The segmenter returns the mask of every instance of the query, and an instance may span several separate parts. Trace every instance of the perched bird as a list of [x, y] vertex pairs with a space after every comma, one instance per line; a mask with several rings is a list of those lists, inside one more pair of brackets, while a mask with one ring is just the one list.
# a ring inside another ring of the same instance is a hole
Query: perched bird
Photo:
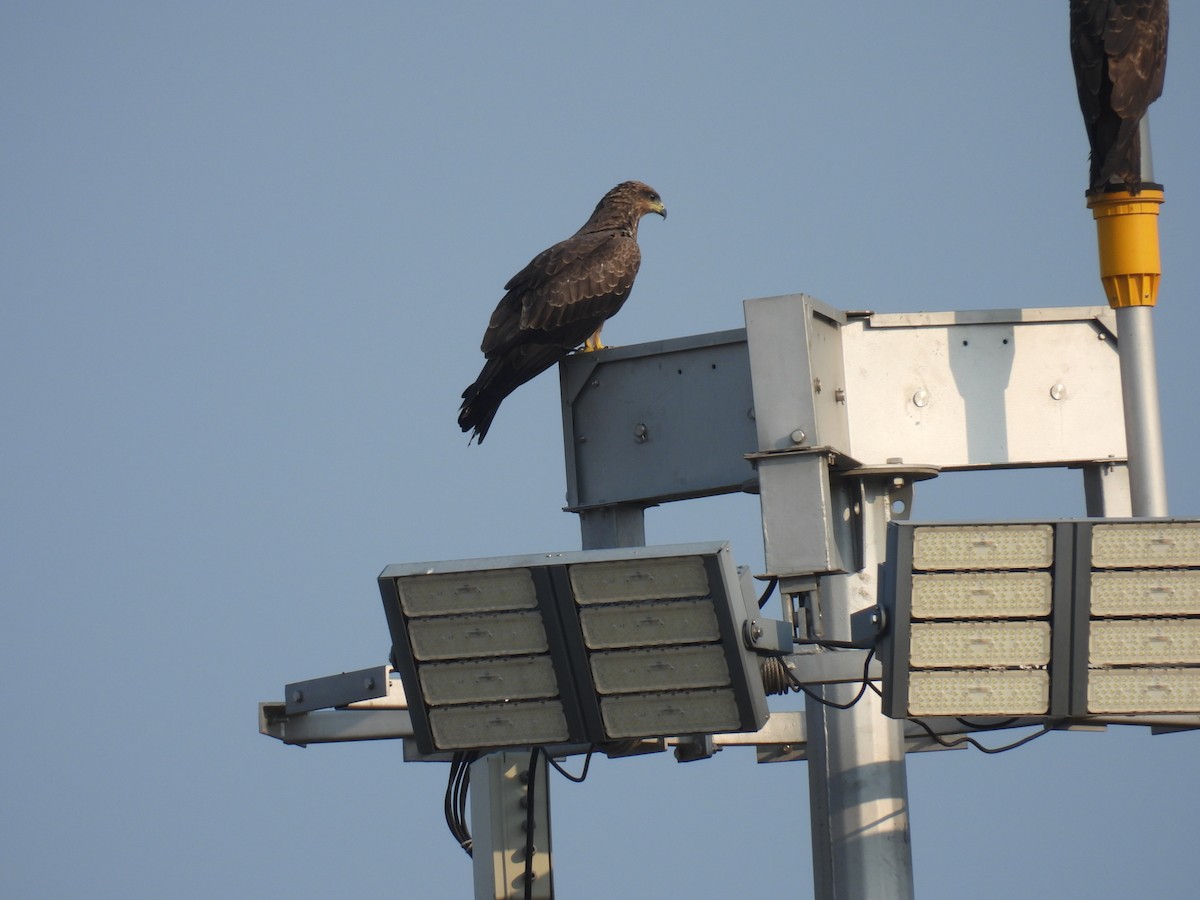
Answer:
[[1115, 179], [1136, 194], [1141, 190], [1141, 154], [1139, 124], [1151, 103], [1161, 95], [1164, 83], [1168, 30], [1168, 0], [1069, 0], [1070, 46], [1080, 104], [1091, 149], [1090, 190], [1100, 189]]
[[504, 286], [507, 292], [493, 312], [480, 346], [487, 360], [477, 380], [463, 392], [458, 422], [463, 432], [474, 430], [472, 437], [481, 444], [502, 401], [517, 388], [583, 345], [588, 350], [601, 349], [600, 331], [605, 321], [619, 310], [628, 297], [641, 262], [637, 235], [640, 218], [650, 212], [666, 217], [667, 211], [658, 193], [646, 184], [631, 180], [615, 186], [599, 202], [590, 218], [573, 236], [541, 252]]

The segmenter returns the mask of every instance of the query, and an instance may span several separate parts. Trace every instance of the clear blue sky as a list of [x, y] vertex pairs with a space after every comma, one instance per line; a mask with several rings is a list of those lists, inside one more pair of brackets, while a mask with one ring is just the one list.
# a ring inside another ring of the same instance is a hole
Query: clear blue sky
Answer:
[[[256, 734], [256, 702], [281, 697], [284, 682], [383, 663], [389, 643], [374, 577], [388, 563], [578, 548], [577, 520], [562, 510], [564, 491], [556, 378], [543, 376], [505, 403], [484, 447], [468, 446], [454, 423], [460, 391], [478, 372], [480, 333], [505, 281], [537, 251], [576, 230], [608, 187], [634, 177], [657, 187], [671, 213], [642, 227], [643, 268], [631, 302], [604, 334], [620, 345], [742, 326], [742, 299], [803, 290], [839, 308], [891, 311], [1101, 304], [1091, 217], [1083, 203], [1087, 151], [1066, 46], [1066, 3], [551, 3], [77, 2], [0, 2], [0, 529], [0, 682], [5, 686], [0, 893], [12, 897], [470, 896], [470, 865], [442, 824], [445, 767], [402, 764], [398, 742], [293, 749]], [[931, 753], [909, 758], [917, 895], [927, 898], [1183, 896], [1194, 889], [1199, 735], [1154, 736], [1132, 729], [1046, 737], [1009, 754]], [[677, 766], [669, 756], [597, 762], [585, 784], [553, 783], [556, 880], [563, 897], [811, 895], [805, 764], [758, 766], [748, 751], [727, 751], [706, 762]], [[1161, 221], [1165, 272], [1157, 324], [1172, 513], [1200, 515], [1195, 463], [1200, 211], [1200, 9], [1175, 3], [1166, 94], [1153, 110], [1155, 172], [1168, 189]], [[917, 517], [1081, 515], [1077, 473], [946, 476], [920, 488]], [[739, 562], [762, 567], [757, 500], [741, 495], [650, 511], [649, 542], [729, 539]]]

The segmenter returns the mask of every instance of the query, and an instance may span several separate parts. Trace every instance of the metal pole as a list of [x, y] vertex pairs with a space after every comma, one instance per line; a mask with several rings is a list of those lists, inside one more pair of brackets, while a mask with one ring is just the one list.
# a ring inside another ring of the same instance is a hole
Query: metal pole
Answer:
[[[530, 772], [531, 751], [522, 750], [489, 753], [471, 764], [471, 805], [472, 851], [475, 900], [518, 900], [527, 896], [534, 900], [554, 900], [549, 824], [549, 782], [544, 764]], [[534, 809], [533, 863], [530, 869], [535, 879], [526, 891], [526, 852], [530, 801]]]
[[[808, 698], [806, 706], [815, 896], [824, 900], [863, 900], [868, 897], [907, 900], [914, 897], [903, 722], [882, 716], [880, 697], [868, 688], [856, 704], [843, 711]], [[863, 533], [861, 571], [821, 578], [819, 593], [827, 638], [850, 640], [850, 614], [876, 605], [878, 574], [885, 555], [886, 527], [890, 515], [892, 479], [871, 478], [860, 481]], [[860, 685], [826, 685], [819, 693], [826, 700], [844, 704], [852, 701]]]
[[[1138, 517], [1166, 517], [1168, 508], [1152, 315], [1153, 306], [1117, 307], [1118, 346], [1127, 441], [1132, 514]], [[1141, 177], [1144, 183], [1155, 182], [1148, 112], [1139, 123]]]
[[1153, 306], [1134, 306], [1117, 308], [1118, 343], [1127, 447], [1132, 514], [1138, 517], [1164, 517], [1168, 515], [1168, 508], [1152, 316]]

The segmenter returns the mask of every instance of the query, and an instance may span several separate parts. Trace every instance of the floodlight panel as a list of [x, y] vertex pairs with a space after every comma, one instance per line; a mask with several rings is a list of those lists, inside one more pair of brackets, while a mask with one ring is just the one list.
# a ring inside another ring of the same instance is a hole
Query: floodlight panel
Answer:
[[396, 579], [400, 602], [405, 614], [409, 616], [445, 615], [536, 608], [537, 595], [530, 571], [527, 567], [484, 571], [440, 573], [411, 576]]
[[508, 613], [436, 617], [413, 619], [408, 624], [408, 633], [415, 658], [422, 660], [435, 660], [544, 653], [549, 649], [542, 617], [536, 612]]
[[595, 653], [590, 656], [590, 666], [597, 690], [602, 694], [633, 693], [724, 686], [731, 684], [730, 673], [723, 648], [718, 644], [612, 651]]
[[1087, 707], [1091, 714], [1148, 714], [1193, 713], [1200, 712], [1200, 668], [1145, 668], [1096, 669], [1088, 672]]
[[1092, 528], [1092, 566], [1098, 568], [1200, 567], [1200, 522], [1128, 522], [1097, 524]]
[[711, 591], [702, 556], [693, 555], [681, 557], [641, 558], [569, 565], [569, 575], [576, 602], [583, 606], [589, 604], [708, 596]]
[[690, 734], [722, 733], [739, 730], [743, 724], [735, 692], [731, 689], [606, 696], [601, 699], [601, 710], [606, 732], [612, 739]]
[[531, 746], [566, 742], [570, 734], [562, 703], [556, 700], [498, 704], [447, 706], [431, 708], [428, 715], [434, 742], [439, 748], [453, 749], [490, 748], [512, 746]]
[[1093, 666], [1120, 665], [1200, 664], [1200, 619], [1115, 619], [1111, 620], [1094, 620], [1090, 623], [1088, 663]]
[[1014, 618], [1048, 616], [1052, 607], [1052, 577], [1048, 571], [1014, 571], [1010, 572], [953, 572], [912, 575], [911, 613], [914, 618], [943, 619]]
[[420, 667], [418, 674], [424, 700], [432, 706], [451, 704], [555, 698], [559, 695], [558, 681], [551, 658], [547, 655], [538, 656], [430, 663]]
[[908, 716], [1025, 715], [1045, 715], [1050, 706], [1050, 678], [1045, 670], [1008, 669], [1004, 670], [914, 670], [909, 673]]
[[1091, 572], [1091, 614], [1097, 616], [1200, 615], [1200, 569], [1145, 569], [1131, 571], [1127, 570], [1095, 571]]
[[1048, 622], [1018, 620], [1001, 622], [912, 622], [909, 664], [915, 668], [960, 668], [1046, 665], [1050, 659], [1051, 642], [1050, 627]]
[[726, 542], [659, 547], [616, 549], [393, 565], [378, 578], [394, 646], [393, 657], [411, 698], [414, 732], [423, 752], [543, 745], [549, 743], [602, 743], [623, 738], [758, 730], [768, 717], [757, 653], [744, 645], [743, 632], [750, 610]]
[[913, 529], [912, 562], [914, 569], [924, 571], [951, 571], [985, 569], [1048, 569], [1053, 564], [1054, 546], [1054, 529], [1048, 523], [1002, 525], [976, 524], [920, 526]]
[[586, 646], [591, 650], [716, 642], [722, 638], [713, 600], [706, 599], [624, 603], [579, 608], [579, 618]]

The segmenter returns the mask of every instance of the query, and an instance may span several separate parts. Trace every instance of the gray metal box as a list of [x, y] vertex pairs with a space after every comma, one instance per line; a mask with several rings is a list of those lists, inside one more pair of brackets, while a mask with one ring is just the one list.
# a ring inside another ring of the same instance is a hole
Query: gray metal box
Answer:
[[879, 465], [897, 457], [907, 464], [929, 464], [946, 470], [1014, 466], [1056, 466], [1126, 458], [1126, 449], [1115, 317], [1107, 306], [866, 315], [849, 317], [842, 331], [851, 455], [865, 465]]
[[845, 314], [801, 293], [749, 300], [744, 305], [754, 395], [758, 445], [759, 451], [777, 451], [799, 446], [826, 446], [852, 457], [847, 416], [842, 330], [846, 322]]
[[568, 506], [574, 509], [622, 503], [651, 503], [738, 491], [754, 476], [744, 456], [756, 449], [749, 363], [744, 331], [740, 329], [571, 355], [560, 366]]

